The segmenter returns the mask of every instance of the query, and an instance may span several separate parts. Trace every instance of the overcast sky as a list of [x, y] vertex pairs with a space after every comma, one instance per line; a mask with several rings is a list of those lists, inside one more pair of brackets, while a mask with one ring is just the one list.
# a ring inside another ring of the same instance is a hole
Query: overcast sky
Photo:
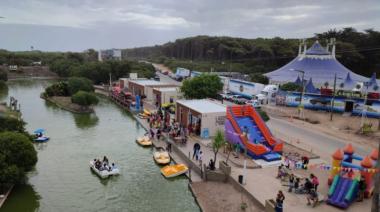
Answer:
[[53, 51], [82, 51], [89, 48], [99, 49], [114, 48], [126, 48], [160, 44], [180, 38], [197, 35], [237, 36], [246, 38], [267, 37], [286, 37], [299, 38], [311, 36], [316, 32], [322, 32], [332, 28], [354, 27], [359, 30], [371, 28], [379, 30], [380, 26], [380, 0], [321, 0], [317, 1], [301, 0], [297, 1], [287, 0], [0, 0], [0, 48], [11, 50], [29, 50], [32, 45], [35, 49]]

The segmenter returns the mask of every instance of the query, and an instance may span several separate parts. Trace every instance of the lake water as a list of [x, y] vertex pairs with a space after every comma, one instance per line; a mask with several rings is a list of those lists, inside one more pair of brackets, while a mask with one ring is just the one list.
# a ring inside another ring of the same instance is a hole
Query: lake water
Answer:
[[[29, 175], [29, 185], [16, 187], [7, 201], [0, 211], [20, 212], [29, 211], [45, 211], [49, 212], [66, 211], [193, 211], [200, 211], [188, 187], [188, 181], [184, 176], [169, 181], [160, 174], [160, 167], [153, 162], [151, 149], [145, 149], [139, 146], [134, 142], [136, 137], [144, 134], [144, 129], [126, 112], [105, 98], [101, 98], [99, 103], [95, 108], [95, 114], [89, 115], [80, 115], [65, 111], [39, 98], [40, 94], [52, 81], [40, 80], [22, 80], [9, 82], [8, 94], [1, 94], [0, 98], [4, 101], [9, 101], [9, 96], [13, 96], [19, 100], [24, 120], [28, 123], [26, 127], [29, 132], [33, 132], [37, 128], [45, 128], [51, 140], [44, 144], [35, 144], [38, 154], [38, 162], [34, 170]], [[114, 160], [121, 169], [121, 175], [103, 181], [90, 171], [89, 160], [106, 155], [112, 163]]]

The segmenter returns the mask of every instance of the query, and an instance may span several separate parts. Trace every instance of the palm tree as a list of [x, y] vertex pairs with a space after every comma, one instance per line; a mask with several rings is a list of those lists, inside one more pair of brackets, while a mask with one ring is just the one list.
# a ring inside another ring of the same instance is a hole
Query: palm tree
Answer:
[[218, 152], [221, 147], [223, 147], [223, 144], [224, 146], [226, 142], [225, 141], [223, 132], [220, 130], [219, 129], [216, 133], [214, 140], [212, 144], [212, 148], [214, 153], [214, 163], [216, 163], [216, 157]]

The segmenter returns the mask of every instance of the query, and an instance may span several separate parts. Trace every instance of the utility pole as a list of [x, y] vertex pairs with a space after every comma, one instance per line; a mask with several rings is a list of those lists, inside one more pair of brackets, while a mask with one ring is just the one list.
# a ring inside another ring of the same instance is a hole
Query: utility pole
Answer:
[[288, 69], [291, 71], [293, 71], [298, 72], [302, 74], [302, 80], [301, 84], [302, 82], [301, 86], [302, 85], [300, 98], [299, 111], [299, 116], [301, 116], [302, 101], [304, 93], [304, 78], [305, 72], [302, 70], [292, 69]]
[[[331, 107], [330, 120], [331, 122], [333, 119], [333, 115], [334, 103], [336, 91], [336, 83], [337, 79], [337, 75], [335, 72], [334, 80], [333, 91], [333, 95], [331, 103]], [[343, 78], [338, 78], [341, 79]]]
[[363, 84], [366, 88], [365, 93], [363, 106], [361, 120], [361, 125], [360, 125], [362, 129], [362, 133], [364, 130], [364, 119], [366, 115], [367, 111], [367, 105], [366, 107], [367, 101], [368, 91], [369, 83], [367, 82], [363, 82]]
[[374, 188], [373, 192], [372, 203], [371, 212], [380, 212], [379, 208], [380, 206], [380, 138], [378, 138], [378, 151], [379, 153], [377, 161], [376, 169], [377, 171], [375, 175]]

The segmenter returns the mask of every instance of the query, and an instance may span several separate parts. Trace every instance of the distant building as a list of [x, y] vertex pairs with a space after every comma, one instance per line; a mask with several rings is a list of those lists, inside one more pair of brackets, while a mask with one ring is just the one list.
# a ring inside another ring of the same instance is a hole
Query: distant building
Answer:
[[122, 58], [122, 50], [120, 49], [110, 49], [106, 50], [99, 50], [98, 55], [98, 59], [99, 61], [116, 60], [121, 60]]

